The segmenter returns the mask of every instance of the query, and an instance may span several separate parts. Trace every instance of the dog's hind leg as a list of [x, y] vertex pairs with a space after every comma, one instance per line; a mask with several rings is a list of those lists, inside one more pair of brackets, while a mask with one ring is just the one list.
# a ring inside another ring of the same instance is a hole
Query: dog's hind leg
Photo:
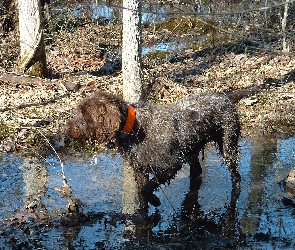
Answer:
[[190, 166], [190, 175], [191, 179], [195, 178], [201, 175], [202, 174], [202, 170], [199, 160], [199, 153], [195, 153], [191, 155], [190, 155], [187, 161]]
[[223, 155], [228, 168], [231, 174], [233, 185], [233, 187], [238, 189], [239, 191], [240, 187], [241, 177], [238, 171], [238, 158], [239, 154], [238, 149], [238, 141], [239, 135], [236, 133], [228, 134], [230, 133], [225, 133], [224, 137], [223, 138]]

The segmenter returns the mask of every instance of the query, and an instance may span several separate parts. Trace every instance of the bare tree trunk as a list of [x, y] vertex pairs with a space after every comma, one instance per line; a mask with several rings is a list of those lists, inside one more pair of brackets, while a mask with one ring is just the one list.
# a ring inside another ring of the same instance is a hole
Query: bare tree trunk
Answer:
[[283, 42], [283, 52], [289, 52], [289, 47], [287, 43], [286, 33], [287, 19], [288, 14], [289, 0], [286, 0], [286, 2], [284, 10], [284, 14], [282, 20], [282, 26]]
[[143, 99], [143, 93], [142, 89], [143, 81], [143, 72], [142, 68], [141, 47], [141, 0], [123, 0], [123, 39], [122, 60], [123, 82], [123, 96], [126, 101], [131, 103], [136, 102]]
[[[269, 11], [265, 10], [264, 12], [264, 16], [265, 22], [266, 27], [268, 27], [268, 20], [267, 22], [268, 18], [268, 13], [267, 12]], [[265, 7], [267, 7], [268, 1], [269, 0], [265, 0]]]
[[20, 61], [17, 70], [22, 73], [26, 73], [33, 76], [43, 77], [47, 77], [46, 57], [43, 37], [43, 33], [41, 27], [41, 8], [39, 0], [18, 0], [19, 12], [19, 23], [21, 55]]

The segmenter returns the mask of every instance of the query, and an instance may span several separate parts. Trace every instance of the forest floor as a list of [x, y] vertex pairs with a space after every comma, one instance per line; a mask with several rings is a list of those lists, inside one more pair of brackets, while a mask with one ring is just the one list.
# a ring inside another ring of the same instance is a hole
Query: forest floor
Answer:
[[[72, 117], [77, 104], [83, 98], [100, 89], [120, 95], [122, 94], [122, 73], [119, 59], [110, 60], [106, 58], [106, 52], [97, 44], [108, 44], [108, 48], [118, 48], [118, 34], [114, 35], [107, 26], [100, 27], [86, 26], [78, 28], [75, 32], [60, 32], [46, 47], [48, 67], [50, 72], [50, 79], [40, 79], [12, 74], [13, 69], [17, 63], [19, 52], [18, 34], [13, 33], [1, 36], [0, 45], [0, 151], [14, 151], [21, 150], [29, 151], [34, 148], [48, 149], [45, 137], [57, 148], [64, 147], [68, 140], [64, 132], [64, 126], [67, 120]], [[161, 58], [155, 59], [144, 57], [144, 66], [145, 86], [148, 101], [159, 104], [170, 103], [187, 95], [205, 91], [229, 91], [266, 84], [270, 87], [250, 97], [241, 100], [237, 105], [242, 126], [242, 136], [255, 136], [279, 134], [293, 134], [295, 130], [295, 86], [294, 82], [295, 74], [295, 60], [293, 56], [280, 53], [261, 52], [261, 50], [236, 53], [219, 48], [184, 49], [178, 54], [168, 54]], [[144, 44], [148, 44], [155, 36], [143, 31]]]

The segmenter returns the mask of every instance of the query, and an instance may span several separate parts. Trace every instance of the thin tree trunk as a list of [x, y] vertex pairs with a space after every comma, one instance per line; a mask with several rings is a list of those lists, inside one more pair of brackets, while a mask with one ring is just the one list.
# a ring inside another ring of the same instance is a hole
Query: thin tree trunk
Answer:
[[282, 20], [282, 25], [283, 41], [283, 52], [289, 52], [289, 47], [287, 43], [286, 33], [287, 19], [288, 14], [289, 0], [286, 0], [286, 2], [284, 10], [284, 14]]
[[143, 98], [142, 84], [143, 86], [143, 72], [142, 68], [141, 47], [141, 0], [123, 0], [123, 40], [122, 59], [123, 81], [123, 96], [126, 101], [132, 103], [137, 102]]
[[[268, 21], [268, 12], [271, 13], [267, 10], [264, 11], [264, 14], [265, 24], [267, 28], [269, 24]], [[268, 0], [265, 0], [265, 6], [266, 8], [268, 4]]]
[[19, 20], [20, 42], [21, 51], [20, 56], [21, 56], [17, 71], [22, 73], [26, 73], [33, 76], [45, 77], [47, 76], [46, 59], [44, 43], [43, 38], [43, 33], [41, 27], [41, 8], [39, 0], [18, 0], [19, 12]]

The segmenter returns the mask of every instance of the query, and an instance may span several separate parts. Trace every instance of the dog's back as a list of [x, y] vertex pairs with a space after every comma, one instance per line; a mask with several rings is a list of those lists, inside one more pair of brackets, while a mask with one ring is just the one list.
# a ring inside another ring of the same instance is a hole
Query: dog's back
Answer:
[[146, 106], [137, 108], [137, 118], [145, 133], [145, 140], [140, 144], [136, 145], [136, 158], [141, 163], [151, 164], [158, 169], [167, 168], [181, 164], [186, 161], [189, 155], [197, 153], [210, 141], [216, 141], [222, 153], [225, 147], [224, 143], [230, 143], [234, 151], [236, 151], [239, 135], [240, 137], [240, 126], [237, 112], [234, 104], [224, 94], [210, 93], [202, 93], [187, 97], [171, 104], [165, 105]]

